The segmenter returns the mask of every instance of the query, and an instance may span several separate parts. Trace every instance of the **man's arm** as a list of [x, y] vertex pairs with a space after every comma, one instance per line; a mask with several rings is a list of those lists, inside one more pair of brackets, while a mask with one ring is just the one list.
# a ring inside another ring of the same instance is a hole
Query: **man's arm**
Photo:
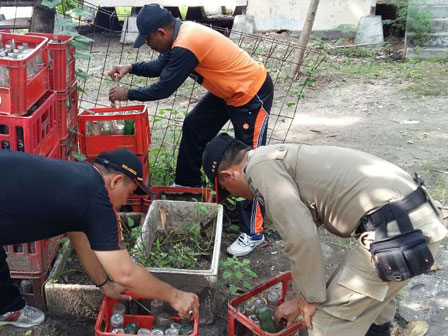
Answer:
[[95, 251], [96, 255], [106, 271], [114, 280], [126, 289], [144, 297], [166, 301], [177, 311], [181, 317], [188, 317], [191, 310], [195, 312], [199, 312], [199, 301], [197, 295], [179, 290], [160, 280], [155, 277], [144, 268], [135, 264], [131, 259], [129, 253], [125, 250], [118, 250], [114, 251]]
[[130, 73], [138, 76], [149, 77], [159, 77], [163, 69], [169, 61], [169, 53], [164, 53], [159, 55], [158, 59], [147, 62], [137, 62], [132, 64]]
[[70, 232], [66, 234], [69, 236], [71, 244], [75, 250], [82, 265], [94, 283], [98, 285], [103, 284], [106, 280], [106, 283], [99, 288], [106, 296], [117, 299], [129, 299], [129, 297], [121, 294], [124, 290], [124, 289], [121, 285], [108, 281], [107, 282], [108, 276], [92, 249], [85, 233], [81, 232]]
[[[164, 64], [160, 72], [160, 79], [155, 83], [143, 88], [130, 89], [127, 93], [127, 97], [129, 100], [150, 101], [166, 98], [176, 91], [177, 89], [194, 70], [199, 63], [199, 61], [191, 51], [185, 48], [175, 47], [167, 53], [159, 64]], [[152, 67], [154, 63], [149, 62], [147, 63], [136, 63], [132, 65], [132, 73], [140, 75], [148, 74], [152, 75], [156, 73], [156, 66]]]

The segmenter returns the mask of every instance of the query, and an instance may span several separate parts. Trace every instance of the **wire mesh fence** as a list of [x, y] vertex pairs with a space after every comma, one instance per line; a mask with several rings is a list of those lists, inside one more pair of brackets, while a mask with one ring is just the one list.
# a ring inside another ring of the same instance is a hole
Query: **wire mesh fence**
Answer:
[[[293, 79], [288, 74], [294, 55], [299, 47], [293, 39], [278, 39], [268, 34], [248, 34], [215, 26], [209, 26], [230, 38], [254, 59], [264, 64], [271, 76], [274, 83], [274, 100], [269, 119], [267, 138], [269, 143], [287, 142], [294, 119], [299, 112], [304, 93], [315, 81], [319, 66], [325, 59], [325, 54], [321, 49], [307, 48], [298, 76]], [[146, 46], [136, 49], [130, 44], [121, 43], [119, 39], [126, 40], [125, 34], [137, 32], [124, 32], [114, 29], [119, 19], [115, 11], [96, 7], [85, 1], [76, 6], [92, 14], [92, 16], [74, 15], [69, 11], [65, 13], [65, 18], [75, 20], [78, 24], [77, 30], [93, 40], [89, 46], [89, 57], [77, 59], [77, 67], [90, 75], [87, 79], [78, 80], [78, 84], [82, 89], [80, 96], [80, 111], [95, 107], [110, 106], [108, 95], [111, 88], [116, 85], [107, 74], [115, 65], [150, 61], [157, 58], [159, 54]], [[207, 90], [191, 79], [187, 79], [170, 97], [159, 101], [147, 102], [150, 120], [151, 132], [150, 164], [151, 168], [151, 179], [154, 184], [166, 185], [173, 182], [177, 151], [181, 136], [183, 119]], [[156, 82], [158, 78], [147, 78], [128, 74], [118, 84], [128, 88], [147, 86]], [[100, 26], [94, 18], [101, 14], [103, 22], [109, 22], [109, 27]], [[232, 134], [232, 124], [224, 125], [224, 129]], [[125, 104], [139, 103], [130, 101]]]

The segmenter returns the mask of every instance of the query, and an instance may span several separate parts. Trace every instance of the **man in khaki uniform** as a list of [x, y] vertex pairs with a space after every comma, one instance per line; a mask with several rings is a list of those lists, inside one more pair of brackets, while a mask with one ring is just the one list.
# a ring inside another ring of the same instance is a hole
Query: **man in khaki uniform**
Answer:
[[[385, 282], [378, 277], [369, 249], [370, 242], [374, 241], [375, 231], [369, 231], [361, 224], [361, 218], [367, 218], [392, 201], [401, 199], [417, 189], [417, 184], [411, 176], [397, 166], [369, 154], [346, 148], [292, 144], [271, 145], [252, 150], [239, 141], [225, 134], [220, 134], [207, 145], [203, 158], [203, 167], [210, 180], [214, 183], [218, 200], [222, 201], [230, 194], [251, 199], [256, 198], [265, 206], [266, 212], [285, 242], [284, 252], [290, 260], [296, 294], [293, 299], [280, 306], [275, 315], [276, 319], [285, 318], [290, 325], [299, 315], [303, 316], [304, 323], [312, 336], [321, 335], [343, 336], [368, 335], [388, 335], [390, 323], [394, 316], [396, 295], [409, 281]], [[324, 264], [317, 228], [321, 224], [330, 232], [341, 237], [358, 236], [357, 242], [345, 261], [326, 283]], [[406, 213], [415, 230], [421, 229], [431, 252], [435, 257], [440, 241], [448, 234], [443, 221], [427, 196], [421, 204]], [[387, 225], [389, 238], [401, 234], [396, 221], [392, 220]]]

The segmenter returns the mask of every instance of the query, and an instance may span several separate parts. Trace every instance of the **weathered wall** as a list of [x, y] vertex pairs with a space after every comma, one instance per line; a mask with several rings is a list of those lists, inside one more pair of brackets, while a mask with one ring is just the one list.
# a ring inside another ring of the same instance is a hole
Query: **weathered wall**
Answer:
[[[248, 0], [247, 14], [254, 15], [255, 21], [255, 31], [281, 30], [300, 31], [303, 26], [310, 2], [310, 0]], [[313, 31], [337, 30], [340, 25], [352, 25], [357, 26], [361, 17], [369, 14], [370, 10], [370, 0], [320, 0], [313, 28]]]

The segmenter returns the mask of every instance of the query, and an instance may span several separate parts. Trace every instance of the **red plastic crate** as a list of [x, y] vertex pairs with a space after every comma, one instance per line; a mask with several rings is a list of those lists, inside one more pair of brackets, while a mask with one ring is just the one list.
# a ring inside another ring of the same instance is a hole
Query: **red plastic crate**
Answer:
[[[46, 303], [44, 289], [45, 282], [47, 281], [50, 268], [43, 273], [34, 275], [30, 274], [26, 274], [18, 273], [11, 272], [11, 277], [14, 285], [19, 288], [22, 296], [25, 300], [28, 305], [33, 306], [41, 310], [46, 310]], [[24, 281], [28, 282], [25, 286]]]
[[77, 151], [78, 143], [78, 134], [76, 133], [71, 133], [67, 138], [60, 141], [60, 155], [62, 160], [76, 161], [76, 160], [72, 155], [72, 151]]
[[60, 243], [61, 236], [57, 236], [33, 242], [11, 245], [7, 245], [3, 246], [6, 253], [9, 267], [12, 274], [23, 277], [27, 275], [31, 277], [40, 277], [40, 275], [48, 270], [50, 265], [54, 258]]
[[4, 146], [7, 144], [10, 150], [18, 150], [17, 132], [21, 130], [23, 134], [23, 143], [25, 152], [47, 156], [59, 142], [58, 138], [57, 125], [56, 100], [56, 94], [52, 91], [48, 91], [39, 101], [40, 105], [30, 116], [4, 115], [0, 117], [0, 142], [1, 148], [8, 148]]
[[[0, 58], [0, 67], [3, 67], [8, 75], [9, 81], [9, 86], [0, 86], [0, 113], [7, 114], [25, 115], [30, 108], [36, 103], [49, 88], [48, 56], [47, 45], [48, 39], [44, 37], [21, 35], [4, 33], [0, 33], [0, 37], [4, 45], [14, 39], [17, 45], [27, 42], [30, 48], [34, 48], [33, 52], [29, 54], [26, 58], [15, 60]], [[38, 71], [35, 75], [29, 78], [27, 76], [27, 68], [33, 61], [37, 62], [36, 68]]]
[[70, 42], [75, 38], [71, 36], [30, 32], [25, 35], [45, 37], [49, 39], [48, 45], [49, 61], [49, 81], [51, 89], [57, 91], [66, 91], [72, 84], [75, 80], [75, 60], [74, 56], [75, 48]]
[[120, 208], [120, 212], [138, 212], [147, 213], [147, 212], [152, 201], [148, 195], [142, 195], [132, 194], [127, 200], [125, 204]]
[[228, 336], [237, 336], [235, 330], [236, 321], [237, 322], [257, 336], [285, 336], [292, 335], [304, 326], [301, 321], [295, 323], [289, 327], [276, 333], [271, 333], [264, 331], [247, 317], [237, 310], [237, 306], [251, 298], [272, 287], [280, 283], [282, 284], [282, 289], [279, 304], [283, 303], [288, 289], [288, 284], [292, 279], [291, 271], [281, 274], [265, 283], [242, 295], [230, 301], [228, 305]]
[[60, 146], [58, 143], [47, 155], [46, 157], [56, 159], [62, 159], [61, 154]]
[[77, 129], [78, 121], [78, 93], [76, 89], [77, 83], [75, 82], [68, 90], [61, 92], [57, 92], [57, 104], [56, 102], [57, 110], [58, 127], [59, 137], [60, 140], [66, 139], [70, 133], [70, 129], [75, 130]]
[[[128, 149], [136, 154], [148, 156], [150, 141], [150, 129], [147, 109], [146, 105], [134, 105], [117, 108], [95, 108], [81, 112], [79, 116], [80, 150], [88, 157], [95, 157], [103, 151], [108, 151], [123, 147]], [[88, 135], [86, 132], [86, 124], [94, 122], [100, 123], [106, 121], [111, 121], [115, 120], [120, 121], [128, 120], [130, 119], [134, 120], [134, 125], [135, 131], [133, 135]], [[114, 115], [99, 115], [103, 113], [117, 113]], [[128, 112], [131, 114], [123, 114]]]
[[[109, 323], [112, 311], [112, 308], [115, 303], [119, 302], [119, 300], [114, 299], [104, 296], [97, 319], [95, 326], [95, 336], [104, 336], [123, 335], [127, 334], [112, 334], [110, 331], [110, 327]], [[152, 315], [128, 315], [124, 314], [124, 325], [132, 322], [137, 324], [139, 328], [144, 328], [153, 329]], [[193, 325], [193, 332], [189, 335], [194, 336], [199, 336], [199, 312], [194, 316]], [[125, 295], [128, 295], [134, 298], [143, 299], [143, 297], [137, 295], [129, 292], [125, 292]], [[172, 317], [173, 321], [179, 322], [179, 317]]]
[[151, 189], [155, 194], [153, 197], [156, 199], [182, 200], [191, 200], [195, 199], [201, 202], [213, 203], [213, 199], [212, 190], [209, 188], [203, 188], [183, 187], [161, 186], [152, 186]]

